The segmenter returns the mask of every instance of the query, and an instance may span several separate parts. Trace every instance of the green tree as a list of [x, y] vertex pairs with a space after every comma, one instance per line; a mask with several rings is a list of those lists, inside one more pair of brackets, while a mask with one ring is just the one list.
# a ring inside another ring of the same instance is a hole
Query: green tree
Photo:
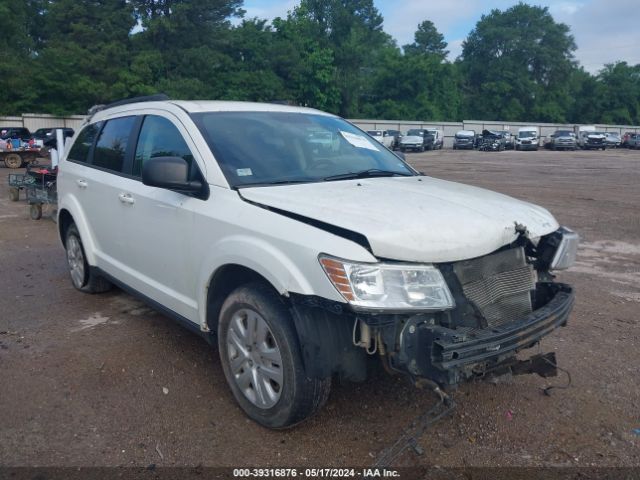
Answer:
[[370, 74], [375, 63], [376, 52], [383, 46], [390, 42], [390, 37], [382, 31], [383, 18], [373, 4], [373, 0], [302, 0], [288, 17], [288, 21], [298, 23], [301, 31], [311, 39], [317, 41], [319, 47], [331, 52], [335, 68], [334, 83], [340, 94], [339, 114], [348, 117], [357, 116], [361, 105], [368, 94]]
[[471, 116], [489, 120], [495, 119], [537, 121], [566, 121], [565, 113], [571, 100], [567, 80], [574, 69], [573, 52], [576, 46], [567, 26], [554, 21], [547, 8], [532, 6], [521, 3], [504, 11], [494, 10], [482, 17], [463, 44], [461, 67], [466, 80], [467, 110]]
[[373, 79], [372, 97], [364, 108], [367, 117], [378, 118], [418, 120], [461, 120], [461, 105], [460, 84], [456, 65], [442, 61], [440, 56], [431, 54], [402, 54], [398, 48], [387, 47], [380, 57]]
[[449, 53], [446, 49], [448, 44], [444, 41], [444, 36], [438, 31], [433, 23], [429, 20], [426, 20], [419, 24], [417, 30], [414, 35], [414, 42], [403, 47], [405, 54], [428, 54], [435, 55], [444, 60]]
[[602, 85], [602, 96], [601, 100], [602, 110], [602, 115], [599, 120], [601, 123], [624, 124], [640, 124], [640, 65], [630, 66], [625, 62], [618, 62], [614, 64], [607, 64], [597, 75], [597, 81]]
[[[233, 69], [233, 61], [227, 52], [233, 39], [229, 17], [242, 15], [241, 0], [131, 0], [137, 20], [143, 29], [132, 36], [133, 56], [132, 65], [138, 75], [143, 75], [144, 81], [135, 85], [136, 90], [146, 90], [163, 91], [175, 98], [223, 98], [227, 92], [226, 73]], [[135, 76], [129, 81], [136, 82]]]
[[336, 68], [334, 64], [333, 50], [328, 47], [321, 46], [319, 41], [310, 34], [313, 27], [311, 20], [303, 18], [294, 18], [290, 16], [286, 19], [276, 18], [273, 23], [276, 30], [276, 43], [275, 50], [279, 52], [278, 73], [287, 86], [290, 95], [288, 99], [297, 104], [337, 113], [340, 105], [340, 92], [336, 85]]
[[122, 74], [129, 68], [129, 32], [135, 24], [132, 7], [126, 0], [50, 0], [48, 4], [42, 27], [41, 49], [38, 53], [35, 64], [35, 103], [40, 110], [56, 113], [76, 113], [86, 111], [88, 106], [113, 100], [127, 95], [128, 91], [122, 80]]
[[3, 0], [0, 4], [0, 16], [3, 20], [0, 38], [0, 113], [7, 115], [19, 114], [30, 108], [35, 103], [35, 89], [32, 82], [34, 72], [33, 67], [35, 53], [34, 28], [34, 21], [38, 14], [39, 6], [34, 1], [16, 0]]

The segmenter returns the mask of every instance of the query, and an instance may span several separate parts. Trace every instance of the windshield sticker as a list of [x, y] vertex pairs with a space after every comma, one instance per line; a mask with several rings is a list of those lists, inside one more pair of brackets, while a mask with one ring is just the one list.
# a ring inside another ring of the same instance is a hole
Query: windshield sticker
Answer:
[[366, 138], [362, 136], [343, 131], [340, 130], [340, 133], [346, 141], [347, 141], [352, 145], [358, 148], [363, 148], [376, 151], [380, 150], [374, 145]]
[[238, 176], [253, 176], [251, 168], [243, 168], [241, 169], [236, 169], [236, 172]]

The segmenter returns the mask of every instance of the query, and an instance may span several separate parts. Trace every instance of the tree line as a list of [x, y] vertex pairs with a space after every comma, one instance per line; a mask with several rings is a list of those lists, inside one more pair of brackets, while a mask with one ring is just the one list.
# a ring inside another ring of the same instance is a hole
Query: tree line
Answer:
[[481, 17], [462, 45], [462, 54], [454, 61], [447, 61], [447, 43], [430, 19], [419, 24], [412, 44], [400, 46], [383, 29], [383, 18], [371, 0], [303, 0], [282, 19], [245, 18], [241, 0], [0, 0], [0, 16], [3, 20], [3, 34], [0, 38], [0, 115], [34, 112], [59, 114], [84, 113], [90, 106], [133, 96], [163, 92], [176, 99], [212, 99], [287, 102], [333, 112], [349, 118], [458, 121], [466, 119], [576, 123], [640, 124], [640, 66], [619, 62], [606, 65], [595, 76], [584, 70], [574, 58], [576, 46], [568, 26], [555, 21], [547, 8], [520, 3], [505, 10], [493, 10]]

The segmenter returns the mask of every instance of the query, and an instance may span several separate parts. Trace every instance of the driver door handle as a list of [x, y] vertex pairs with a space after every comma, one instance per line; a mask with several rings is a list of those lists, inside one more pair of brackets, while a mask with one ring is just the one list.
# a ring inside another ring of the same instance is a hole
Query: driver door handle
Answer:
[[88, 184], [87, 183], [84, 179], [78, 179], [77, 178], [76, 183], [78, 187], [83, 189], [87, 188]]
[[121, 202], [125, 204], [133, 205], [135, 202], [134, 198], [129, 194], [125, 193], [119, 193], [118, 197], [120, 201]]

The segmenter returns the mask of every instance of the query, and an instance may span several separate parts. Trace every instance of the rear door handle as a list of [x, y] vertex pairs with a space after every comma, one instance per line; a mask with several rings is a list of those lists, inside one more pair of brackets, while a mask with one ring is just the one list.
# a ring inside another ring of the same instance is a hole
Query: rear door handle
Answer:
[[134, 198], [129, 194], [125, 193], [121, 193], [117, 196], [122, 203], [127, 204], [133, 205], [135, 202]]
[[78, 187], [83, 189], [87, 188], [88, 185], [86, 181], [82, 179], [78, 179], [77, 181], [76, 179], [76, 183]]

